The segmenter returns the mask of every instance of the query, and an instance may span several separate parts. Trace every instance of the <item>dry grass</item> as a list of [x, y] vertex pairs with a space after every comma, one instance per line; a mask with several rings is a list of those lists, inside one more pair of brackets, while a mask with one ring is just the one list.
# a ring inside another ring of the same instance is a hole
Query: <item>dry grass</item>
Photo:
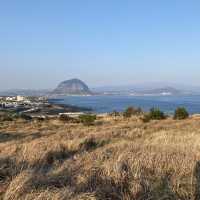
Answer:
[[197, 115], [186, 120], [180, 121], [168, 119], [161, 121], [152, 121], [149, 123], [143, 123], [136, 116], [125, 120], [119, 117], [102, 117], [95, 126], [84, 126], [80, 124], [67, 123], [58, 120], [38, 121], [26, 122], [22, 120], [0, 123], [0, 199], [9, 200], [104, 200], [130, 200], [134, 199], [143, 200], [166, 200], [173, 199], [177, 200], [200, 199], [200, 119]]

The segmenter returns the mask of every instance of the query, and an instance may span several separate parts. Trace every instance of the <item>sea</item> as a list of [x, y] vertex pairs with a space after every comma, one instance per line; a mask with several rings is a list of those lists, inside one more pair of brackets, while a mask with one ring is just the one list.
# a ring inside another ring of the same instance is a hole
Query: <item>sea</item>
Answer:
[[191, 95], [189, 96], [67, 96], [62, 98], [56, 99], [50, 99], [50, 102], [60, 104], [73, 105], [75, 106], [91, 108], [93, 113], [107, 113], [111, 112], [115, 110], [120, 112], [125, 110], [128, 106], [141, 107], [144, 111], [148, 111], [150, 108], [155, 107], [153, 108], [158, 108], [168, 114], [173, 114], [174, 110], [178, 107], [185, 107], [191, 115], [192, 114], [200, 113], [200, 95]]

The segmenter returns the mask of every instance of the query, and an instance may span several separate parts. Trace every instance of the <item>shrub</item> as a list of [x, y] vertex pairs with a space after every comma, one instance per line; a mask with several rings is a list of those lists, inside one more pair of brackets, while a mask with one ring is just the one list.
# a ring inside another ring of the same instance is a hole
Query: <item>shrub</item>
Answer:
[[138, 115], [142, 113], [142, 109], [140, 108], [129, 107], [124, 111], [123, 115], [124, 117], [129, 118], [134, 115]]
[[160, 109], [156, 108], [151, 108], [149, 113], [145, 114], [141, 119], [144, 123], [146, 123], [150, 121], [151, 120], [159, 120], [166, 119], [167, 116], [163, 113], [165, 112], [160, 111]]
[[150, 119], [155, 120], [161, 120], [166, 118], [165, 114], [163, 114], [165, 113], [159, 110], [161, 109], [157, 108], [151, 108], [149, 114]]
[[180, 120], [185, 119], [189, 117], [189, 113], [187, 111], [184, 107], [178, 107], [175, 111], [174, 115], [174, 119], [176, 119]]
[[80, 122], [87, 126], [93, 125], [96, 119], [96, 115], [84, 114], [79, 116]]

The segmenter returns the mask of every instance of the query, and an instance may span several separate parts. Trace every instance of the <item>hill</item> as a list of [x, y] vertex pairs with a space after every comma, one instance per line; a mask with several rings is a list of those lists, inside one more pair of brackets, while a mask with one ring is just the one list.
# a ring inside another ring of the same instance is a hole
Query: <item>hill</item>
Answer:
[[92, 93], [87, 85], [82, 81], [78, 79], [69, 79], [71, 80], [67, 80], [60, 83], [57, 87], [51, 94], [54, 95], [88, 95], [92, 94]]
[[162, 88], [158, 88], [154, 89], [144, 90], [140, 93], [142, 94], [147, 95], [177, 95], [182, 94], [182, 91], [179, 90], [175, 88], [171, 87], [164, 87]]
[[152, 88], [142, 88], [131, 86], [117, 87], [117, 86], [115, 87], [106, 87], [94, 88], [93, 90], [100, 93], [101, 94], [118, 95], [130, 95], [128, 94], [135, 95], [143, 96], [148, 95], [154, 96], [167, 95], [181, 95], [185, 94], [185, 92], [181, 90], [171, 87], [166, 87], [156, 88], [158, 87]]
[[24, 96], [44, 96], [48, 95], [51, 91], [50, 89], [37, 90], [35, 89], [36, 90], [30, 89], [9, 89], [11, 90], [1, 91], [0, 90], [0, 95], [3, 96], [15, 96], [19, 95]]

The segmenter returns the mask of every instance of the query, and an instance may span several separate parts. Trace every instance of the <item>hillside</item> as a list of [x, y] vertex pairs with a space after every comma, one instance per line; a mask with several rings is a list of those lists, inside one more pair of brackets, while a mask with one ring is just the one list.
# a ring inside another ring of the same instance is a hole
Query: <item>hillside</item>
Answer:
[[113, 117], [106, 116], [99, 117], [95, 125], [88, 127], [81, 124], [69, 123], [54, 119], [42, 121], [21, 121], [1, 122], [0, 131], [0, 199], [9, 200], [86, 200], [127, 200], [131, 199], [145, 200], [149, 199], [154, 200], [178, 200], [199, 199], [199, 191], [200, 183], [199, 179], [200, 169], [200, 125], [198, 116], [194, 116], [186, 120], [177, 121], [170, 118], [162, 121], [152, 121], [149, 123], [144, 123], [136, 117], [126, 120], [120, 117]]
[[69, 79], [71, 80], [67, 80], [60, 83], [57, 87], [51, 94], [54, 95], [87, 95], [91, 94], [91, 92], [88, 86], [82, 81], [78, 79]]

